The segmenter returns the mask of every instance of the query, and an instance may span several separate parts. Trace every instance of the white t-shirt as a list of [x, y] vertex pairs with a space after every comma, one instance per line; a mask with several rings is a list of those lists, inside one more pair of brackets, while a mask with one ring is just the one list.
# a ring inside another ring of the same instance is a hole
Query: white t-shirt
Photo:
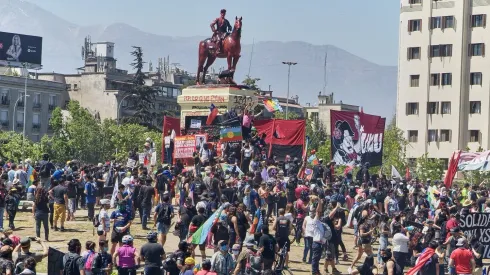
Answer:
[[165, 136], [164, 140], [165, 144], [165, 148], [170, 148], [171, 138], [171, 136]]
[[396, 252], [401, 252], [408, 253], [408, 248], [409, 236], [408, 238], [405, 234], [399, 233], [395, 233], [392, 240], [393, 247], [393, 251]]
[[316, 217], [313, 219], [312, 220], [313, 234], [312, 234], [314, 243], [315, 242], [322, 243], [324, 243], [323, 237], [324, 233], [322, 224], [320, 220]]
[[285, 213], [285, 215], [284, 215], [291, 223], [292, 225], [294, 221], [294, 218], [292, 214], [293, 213]]
[[304, 236], [307, 237], [313, 237], [314, 231], [314, 219], [310, 216], [306, 216], [305, 219], [305, 229]]
[[242, 149], [243, 153], [243, 156], [247, 158], [250, 158], [252, 154], [253, 150], [250, 148], [248, 149], [244, 148]]
[[[98, 228], [98, 232], [99, 231], [109, 232], [110, 230], [110, 221], [109, 216], [106, 210], [104, 209], [103, 208], [100, 212], [99, 216], [99, 220], [100, 224]], [[102, 219], [104, 219], [104, 223], [102, 223]]]

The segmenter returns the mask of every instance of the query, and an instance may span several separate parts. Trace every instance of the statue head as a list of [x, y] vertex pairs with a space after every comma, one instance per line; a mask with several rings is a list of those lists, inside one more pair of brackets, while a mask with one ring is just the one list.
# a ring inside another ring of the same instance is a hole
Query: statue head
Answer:
[[235, 19], [235, 21], [234, 28], [238, 30], [241, 30], [242, 24], [242, 17], [238, 18], [237, 16]]
[[226, 14], [226, 9], [221, 9], [220, 14], [222, 19], [223, 18], [224, 18]]

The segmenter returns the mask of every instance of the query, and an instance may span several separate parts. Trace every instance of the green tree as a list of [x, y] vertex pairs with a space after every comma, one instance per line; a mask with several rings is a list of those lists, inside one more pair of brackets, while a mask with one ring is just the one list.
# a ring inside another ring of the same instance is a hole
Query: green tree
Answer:
[[249, 75], [247, 75], [245, 79], [241, 83], [249, 87], [253, 90], [261, 91], [260, 90], [260, 88], [258, 86], [258, 82], [262, 79], [258, 78], [253, 78]]
[[[286, 119], [285, 110], [282, 112], [277, 112], [279, 111], [274, 112], [274, 118], [279, 119]], [[300, 115], [294, 112], [288, 112], [288, 120], [294, 120], [299, 119]]]
[[402, 130], [396, 127], [395, 119], [394, 117], [384, 132], [383, 147], [383, 172], [386, 174], [390, 174], [392, 164], [401, 174], [403, 170], [404, 171], [407, 165], [406, 158], [406, 149], [408, 142], [405, 138]]
[[416, 166], [416, 174], [419, 179], [426, 180], [424, 179], [429, 179], [438, 180], [442, 178], [444, 170], [443, 163], [438, 159], [432, 158], [428, 158], [428, 154], [426, 152], [425, 154], [418, 158], [417, 157]]
[[145, 76], [142, 70], [145, 62], [143, 60], [143, 53], [141, 47], [132, 46], [134, 50], [130, 53], [134, 57], [134, 61], [131, 65], [135, 71], [135, 73], [132, 81], [133, 85], [130, 93], [136, 95], [130, 98], [132, 103], [130, 108], [134, 111], [134, 115], [126, 120], [144, 125], [151, 125], [157, 114], [153, 111], [154, 109], [154, 104], [157, 92], [156, 90], [149, 86], [145, 85]]
[[327, 138], [318, 148], [316, 154], [318, 158], [324, 159], [325, 164], [329, 162], [332, 159], [331, 154], [331, 142], [330, 138]]

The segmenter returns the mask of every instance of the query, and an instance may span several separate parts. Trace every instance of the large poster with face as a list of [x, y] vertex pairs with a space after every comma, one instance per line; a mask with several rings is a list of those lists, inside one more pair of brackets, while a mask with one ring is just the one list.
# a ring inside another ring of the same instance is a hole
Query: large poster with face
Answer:
[[337, 165], [363, 165], [367, 163], [371, 166], [378, 166], [382, 164], [383, 139], [386, 119], [381, 117], [367, 114], [360, 112], [338, 111], [330, 110], [331, 122], [331, 148], [333, 159]]

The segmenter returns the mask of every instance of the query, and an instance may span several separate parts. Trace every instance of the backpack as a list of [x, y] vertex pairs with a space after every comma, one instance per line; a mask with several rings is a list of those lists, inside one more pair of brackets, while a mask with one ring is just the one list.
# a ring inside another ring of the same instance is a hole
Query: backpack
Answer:
[[447, 221], [445, 221], [441, 224], [440, 229], [441, 227], [440, 232], [440, 239], [445, 240], [447, 235], [447, 231], [446, 226]]
[[50, 171], [48, 169], [48, 162], [47, 162], [43, 164], [40, 169], [40, 175], [43, 179], [44, 178], [50, 177]]
[[100, 213], [102, 209], [102, 207], [100, 211], [99, 209], [99, 213], [95, 215], [95, 216], [92, 221], [93, 222], [93, 226], [95, 227], [99, 227], [100, 225]]
[[245, 274], [248, 275], [253, 275], [260, 274], [262, 267], [262, 257], [258, 254], [251, 252], [250, 252], [247, 258], [245, 268]]
[[322, 222], [323, 232], [322, 240], [326, 240], [327, 242], [331, 240], [332, 236], [332, 232], [330, 227], [327, 224], [323, 223]]
[[157, 221], [160, 222], [165, 223], [163, 224], [170, 225], [171, 223], [171, 217], [172, 213], [171, 208], [169, 204], [162, 204], [159, 210], [157, 218]]
[[92, 269], [92, 267], [96, 257], [98, 256], [98, 253], [93, 252], [89, 252], [85, 259], [84, 258], [85, 262], [84, 267], [86, 271], [91, 271]]
[[63, 267], [63, 275], [80, 275], [80, 273], [77, 261], [82, 257], [78, 255], [75, 257], [71, 256], [67, 258], [67, 259]]

